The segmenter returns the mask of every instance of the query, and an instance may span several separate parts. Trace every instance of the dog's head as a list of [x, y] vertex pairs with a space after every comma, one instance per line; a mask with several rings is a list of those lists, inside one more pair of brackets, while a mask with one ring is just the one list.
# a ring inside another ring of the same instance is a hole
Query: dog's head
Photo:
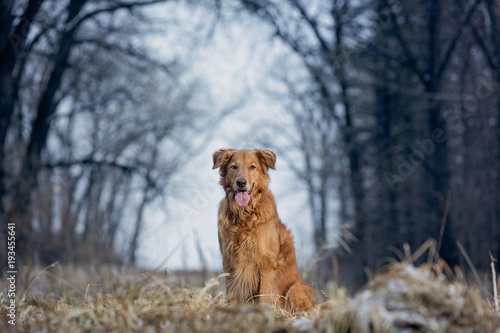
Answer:
[[224, 187], [227, 195], [233, 197], [239, 207], [244, 207], [248, 205], [254, 195], [261, 193], [267, 189], [269, 181], [268, 168], [275, 169], [276, 158], [276, 154], [272, 151], [268, 149], [240, 150], [232, 149], [219, 149], [213, 155], [213, 169], [220, 168], [219, 172], [221, 176], [220, 184]]

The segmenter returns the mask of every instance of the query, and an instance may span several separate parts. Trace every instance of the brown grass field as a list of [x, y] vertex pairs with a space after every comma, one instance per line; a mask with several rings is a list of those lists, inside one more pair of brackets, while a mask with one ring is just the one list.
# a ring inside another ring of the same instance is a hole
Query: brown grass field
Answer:
[[500, 333], [500, 313], [496, 312], [493, 297], [476, 287], [467, 285], [455, 274], [454, 278], [446, 278], [442, 265], [434, 264], [417, 267], [404, 263], [396, 263], [380, 272], [361, 290], [351, 299], [333, 284], [325, 292], [329, 299], [316, 298], [323, 302], [311, 312], [293, 315], [273, 306], [263, 305], [228, 305], [224, 291], [224, 276], [209, 278], [204, 287], [187, 288], [186, 283], [194, 276], [186, 275], [182, 278], [166, 271], [159, 272], [141, 271], [131, 268], [103, 267], [97, 268], [65, 267], [54, 264], [42, 270], [26, 269], [18, 275], [18, 292], [16, 304], [16, 326], [7, 323], [5, 284], [0, 285], [3, 291], [0, 298], [2, 304], [0, 324], [0, 332], [145, 332], [493, 332]]

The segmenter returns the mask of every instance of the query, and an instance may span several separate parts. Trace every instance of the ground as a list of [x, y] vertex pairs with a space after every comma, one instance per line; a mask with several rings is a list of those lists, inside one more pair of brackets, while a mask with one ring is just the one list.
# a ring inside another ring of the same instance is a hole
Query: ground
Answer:
[[242, 305], [228, 304], [223, 289], [223, 274], [209, 279], [202, 288], [186, 288], [186, 281], [193, 281], [193, 274], [176, 275], [167, 271], [154, 272], [122, 267], [81, 268], [65, 267], [55, 264], [43, 270], [26, 269], [18, 275], [18, 294], [16, 300], [16, 326], [9, 324], [8, 319], [6, 285], [2, 285], [0, 331], [53, 332], [217, 332], [461, 332], [500, 332], [500, 314], [495, 311], [493, 299], [477, 288], [447, 277], [437, 264], [415, 267], [411, 264], [399, 263], [388, 267], [380, 273], [352, 298], [348, 298], [343, 290], [335, 287], [326, 291], [326, 297], [318, 307], [309, 313], [291, 314], [273, 306], [263, 305]]

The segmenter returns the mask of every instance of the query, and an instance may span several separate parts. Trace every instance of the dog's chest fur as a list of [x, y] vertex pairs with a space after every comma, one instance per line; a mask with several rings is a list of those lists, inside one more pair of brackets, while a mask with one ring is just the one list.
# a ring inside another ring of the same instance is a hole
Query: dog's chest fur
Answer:
[[[261, 216], [256, 212], [236, 217], [227, 210], [224, 218], [219, 220], [219, 231], [222, 241], [221, 248], [224, 262], [230, 269], [229, 274], [231, 275], [227, 278], [228, 286], [228, 297], [234, 297], [236, 300], [244, 302], [259, 294], [261, 279], [261, 272], [271, 270], [276, 267], [279, 250], [279, 239], [275, 239], [277, 232], [269, 232], [269, 228], [275, 227], [275, 223], [274, 219], [267, 216], [267, 220], [263, 220]], [[228, 208], [225, 204], [221, 203], [221, 209]]]

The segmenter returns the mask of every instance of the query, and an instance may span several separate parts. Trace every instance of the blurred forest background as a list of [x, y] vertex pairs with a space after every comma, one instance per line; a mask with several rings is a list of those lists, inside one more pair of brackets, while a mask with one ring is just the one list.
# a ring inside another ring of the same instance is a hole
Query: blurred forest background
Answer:
[[[407, 242], [413, 250], [433, 238], [440, 257], [450, 265], [469, 269], [457, 243], [461, 244], [478, 271], [489, 270], [490, 254], [500, 259], [500, 0], [393, 0], [325, 1], [215, 0], [211, 1], [125, 0], [96, 1], [14, 0], [0, 2], [0, 211], [1, 245], [6, 243], [7, 222], [16, 222], [18, 260], [25, 265], [45, 265], [56, 261], [79, 264], [91, 262], [134, 264], [147, 208], [174, 195], [178, 189], [170, 181], [192, 157], [204, 150], [214, 128], [239, 106], [237, 98], [222, 107], [203, 88], [192, 69], [192, 50], [204, 47], [216, 33], [237, 24], [255, 23], [247, 29], [262, 29], [263, 43], [280, 46], [279, 52], [268, 52], [275, 65], [261, 82], [262, 92], [286, 111], [287, 126], [273, 118], [254, 125], [272, 134], [259, 137], [258, 144], [275, 149], [295, 175], [293, 181], [305, 188], [314, 234], [310, 240], [318, 254], [314, 276], [318, 283], [334, 278], [352, 290], [362, 285], [371, 273], [395, 257]], [[6, 246], [0, 247], [0, 262], [6, 262]], [[158, 39], [167, 44], [158, 52]]]

